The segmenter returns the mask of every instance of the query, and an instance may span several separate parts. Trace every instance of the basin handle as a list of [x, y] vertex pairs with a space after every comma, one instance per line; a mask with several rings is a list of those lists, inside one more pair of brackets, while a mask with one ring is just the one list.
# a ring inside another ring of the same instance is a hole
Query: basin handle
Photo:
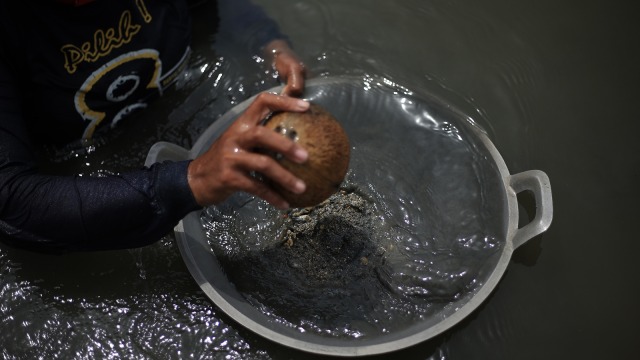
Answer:
[[521, 228], [517, 229], [513, 239], [513, 247], [516, 249], [527, 241], [547, 230], [552, 222], [553, 213], [552, 198], [550, 184], [548, 176], [543, 171], [537, 170], [531, 170], [511, 175], [509, 181], [510, 186], [515, 195], [516, 194], [527, 190], [531, 191], [534, 195], [536, 206], [536, 214], [533, 220]]
[[167, 142], [161, 141], [152, 145], [148, 153], [147, 157], [145, 161], [145, 166], [150, 166], [155, 163], [165, 161], [165, 160], [176, 161], [186, 160], [190, 158], [190, 154], [189, 151], [178, 145]]

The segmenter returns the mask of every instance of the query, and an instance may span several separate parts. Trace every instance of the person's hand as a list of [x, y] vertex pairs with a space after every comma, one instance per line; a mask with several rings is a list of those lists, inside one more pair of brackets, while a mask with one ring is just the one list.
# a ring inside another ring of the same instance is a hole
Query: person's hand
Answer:
[[273, 40], [264, 47], [264, 52], [267, 60], [277, 72], [282, 81], [286, 84], [283, 90], [282, 95], [297, 96], [301, 95], [303, 91], [306, 72], [305, 66], [292, 49], [288, 45], [286, 41], [282, 40]]
[[271, 111], [291, 111], [302, 112], [308, 109], [309, 103], [299, 99], [267, 93], [261, 93], [239, 118], [218, 138], [206, 152], [191, 162], [188, 168], [188, 182], [197, 203], [202, 206], [208, 206], [222, 202], [236, 191], [242, 191], [256, 195], [280, 209], [285, 209], [290, 206], [277, 192], [266, 183], [254, 177], [252, 173], [258, 173], [294, 193], [302, 193], [305, 189], [305, 183], [286, 170], [272, 157], [255, 149], [265, 149], [281, 154], [290, 160], [299, 163], [306, 161], [308, 157], [307, 151], [288, 138], [284, 137], [260, 124]]

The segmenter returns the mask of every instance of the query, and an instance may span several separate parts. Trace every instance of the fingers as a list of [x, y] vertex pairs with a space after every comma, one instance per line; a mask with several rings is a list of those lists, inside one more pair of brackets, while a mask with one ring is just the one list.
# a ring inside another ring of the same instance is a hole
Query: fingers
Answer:
[[222, 202], [235, 191], [244, 191], [260, 197], [277, 207], [282, 208], [289, 207], [285, 200], [267, 183], [263, 183], [251, 176], [251, 172], [258, 172], [283, 188], [295, 193], [304, 192], [305, 184], [284, 168], [274, 159], [262, 153], [257, 153], [255, 149], [260, 148], [279, 153], [294, 162], [301, 163], [307, 160], [308, 154], [304, 149], [293, 141], [259, 124], [268, 112], [281, 110], [292, 111], [303, 111], [309, 108], [309, 102], [298, 99], [265, 93], [258, 96], [245, 112], [218, 138], [206, 152], [195, 159], [189, 164], [188, 182], [196, 201], [204, 207]]
[[306, 75], [306, 68], [295, 52], [291, 49], [286, 41], [282, 40], [273, 40], [265, 46], [265, 55], [273, 67], [278, 73], [280, 78], [286, 84], [280, 95], [298, 96], [302, 95], [304, 88], [304, 84]]
[[309, 102], [301, 99], [264, 92], [258, 95], [255, 100], [246, 110], [243, 116], [238, 121], [247, 121], [254, 125], [260, 124], [269, 113], [277, 111], [284, 111], [303, 112], [307, 110], [310, 106]]
[[297, 163], [304, 163], [308, 158], [308, 152], [303, 148], [292, 140], [270, 129], [263, 126], [257, 126], [250, 131], [247, 131], [238, 141], [239, 145], [244, 149], [253, 149], [258, 148], [263, 149], [267, 149], [273, 152], [281, 154], [290, 160]]
[[[243, 154], [238, 154], [234, 162], [243, 173], [248, 173], [252, 171], [258, 172], [283, 188], [291, 192], [298, 194], [303, 193], [306, 188], [305, 183], [284, 168], [275, 160], [269, 156], [252, 153], [245, 153]], [[253, 181], [249, 187], [238, 189], [240, 190], [253, 193], [256, 195], [264, 198], [265, 189], [272, 191], [265, 183], [258, 181], [260, 186]], [[255, 192], [260, 190], [260, 194]], [[266, 201], [270, 200], [265, 198]]]
[[248, 152], [228, 152], [213, 162], [203, 156], [198, 157], [190, 163], [188, 173], [188, 182], [197, 203], [203, 206], [207, 206], [220, 203], [233, 193], [239, 191], [250, 193], [259, 197], [279, 208], [286, 209], [289, 205], [269, 183], [259, 180], [250, 174], [256, 172], [270, 179], [271, 183], [277, 184], [284, 189], [294, 193], [302, 193], [307, 188], [303, 181], [299, 179], [280, 165], [275, 159], [263, 154]]
[[289, 67], [289, 69], [286, 73], [286, 85], [282, 92], [283, 95], [294, 96], [299, 96], [303, 94], [306, 72], [304, 65], [300, 62], [293, 62]]
[[297, 73], [294, 73], [287, 78], [287, 83], [282, 92], [283, 95], [293, 96], [299, 96], [303, 93], [304, 85], [304, 80], [305, 80], [304, 76]]
[[[212, 145], [205, 153], [199, 156], [190, 163], [188, 173], [188, 182], [196, 201], [203, 206], [207, 206], [220, 203], [235, 191], [243, 191], [253, 194], [280, 208], [288, 208], [288, 204], [269, 183], [273, 183], [293, 193], [303, 193], [306, 185], [286, 169], [275, 159], [262, 153], [256, 152], [257, 148], [265, 149], [281, 154], [293, 162], [302, 163], [308, 159], [308, 152], [293, 141], [261, 125], [263, 121], [269, 113], [279, 111], [305, 112], [310, 107], [309, 102], [296, 98], [268, 93], [261, 93], [240, 116]], [[302, 89], [304, 82], [304, 76], [292, 76], [291, 79], [293, 90]], [[251, 172], [257, 172], [268, 178], [271, 182], [263, 182], [253, 177]], [[302, 73], [303, 68], [299, 63], [300, 69], [297, 73]]]
[[289, 208], [289, 203], [273, 189], [264, 182], [249, 176], [247, 176], [240, 179], [236, 182], [239, 191], [243, 191], [251, 194], [263, 199], [278, 209], [285, 210]]

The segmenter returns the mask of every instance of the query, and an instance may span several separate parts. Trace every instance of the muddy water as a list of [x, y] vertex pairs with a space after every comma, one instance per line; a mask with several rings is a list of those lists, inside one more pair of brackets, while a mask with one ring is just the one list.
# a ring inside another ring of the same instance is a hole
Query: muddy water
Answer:
[[[493, 295], [471, 316], [441, 336], [393, 355], [411, 359], [496, 359], [633, 358], [639, 338], [637, 327], [640, 317], [636, 299], [640, 294], [635, 263], [640, 246], [635, 223], [639, 215], [636, 186], [640, 183], [637, 108], [640, 54], [637, 38], [640, 28], [632, 2], [606, 2], [601, 0], [516, 2], [503, 0], [462, 1], [304, 0], [259, 0], [269, 13], [278, 20], [311, 70], [311, 75], [371, 74], [387, 77], [413, 91], [435, 90], [483, 126], [513, 172], [540, 168], [550, 176], [554, 198], [554, 223], [548, 232], [517, 249], [506, 273]], [[244, 330], [210, 304], [191, 279], [170, 237], [153, 246], [135, 251], [48, 256], [0, 248], [0, 350], [3, 358], [175, 358], [296, 359], [307, 355], [270, 343]], [[185, 75], [182, 90], [149, 111], [147, 117], [116, 130], [120, 133], [89, 152], [76, 154], [63, 163], [84, 173], [122, 170], [140, 165], [150, 144], [162, 138], [189, 147], [202, 129], [230, 107], [259, 90], [275, 84], [254, 62], [220, 59], [203, 44], [211, 38], [202, 35], [191, 73]]]

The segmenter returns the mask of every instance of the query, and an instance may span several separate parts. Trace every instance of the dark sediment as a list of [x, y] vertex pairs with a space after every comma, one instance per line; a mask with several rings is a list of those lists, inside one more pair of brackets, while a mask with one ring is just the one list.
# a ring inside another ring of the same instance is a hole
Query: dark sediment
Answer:
[[378, 278], [378, 268], [384, 264], [385, 249], [372, 239], [375, 218], [373, 204], [356, 192], [342, 190], [317, 207], [289, 212], [286, 217], [280, 241], [277, 245], [258, 251], [254, 251], [237, 257], [221, 259], [228, 276], [238, 289], [252, 300], [269, 307], [271, 311], [293, 323], [310, 321], [321, 328], [323, 324], [333, 328], [347, 324], [356, 319], [365, 319], [388, 293]]

